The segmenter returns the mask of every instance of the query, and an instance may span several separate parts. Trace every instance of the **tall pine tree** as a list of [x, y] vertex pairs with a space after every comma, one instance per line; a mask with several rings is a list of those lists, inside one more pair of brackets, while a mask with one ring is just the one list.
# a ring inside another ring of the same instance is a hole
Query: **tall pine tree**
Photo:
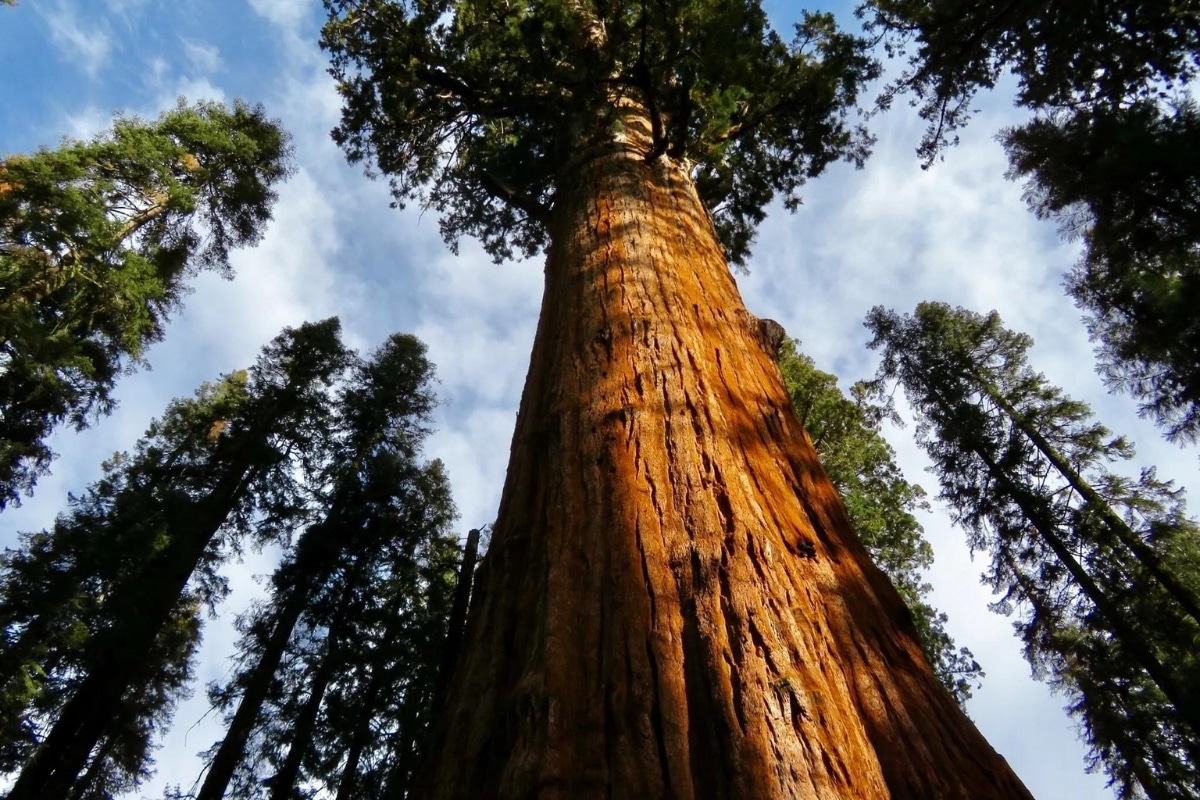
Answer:
[[[330, 388], [348, 365], [336, 318], [287, 330], [268, 346], [254, 367], [201, 394], [198, 404], [179, 403], [142, 443], [110, 511], [102, 512], [83, 547], [94, 550], [109, 545], [115, 566], [98, 577], [111, 583], [98, 592], [99, 623], [73, 643], [71, 674], [62, 699], [47, 723], [48, 732], [25, 763], [8, 797], [12, 800], [66, 800], [112, 724], [135, 716], [128, 708], [152, 684], [156, 650], [173, 627], [176, 610], [192, 588], [211, 598], [211, 568], [224, 549], [248, 529], [263, 537], [278, 537], [304, 517], [308, 498], [298, 491], [297, 477], [321, 462], [329, 440]], [[61, 548], [74, 558], [65, 581], [53, 574], [59, 564], [49, 564], [51, 586], [68, 591], [95, 577], [97, 568], [71, 546], [80, 537], [69, 535]], [[24, 629], [56, 631], [70, 620], [71, 608], [52, 607], [49, 627], [36, 616]], [[29, 646], [35, 654], [40, 650], [36, 638]], [[61, 529], [71, 533], [70, 517]]]
[[800, 186], [839, 159], [862, 163], [870, 139], [849, 120], [862, 83], [878, 74], [865, 41], [841, 32], [829, 14], [805, 14], [790, 43], [774, 31], [755, 0], [635, 3], [562, 0], [326, 0], [331, 14], [323, 35], [345, 105], [336, 136], [352, 160], [367, 160], [391, 182], [397, 202], [417, 201], [438, 211], [448, 241], [473, 234], [495, 258], [547, 251], [542, 310], [492, 542], [479, 571], [462, 653], [417, 791], [420, 797], [836, 797], [1017, 798], [1029, 795], [945, 691], [925, 659], [904, 602], [862, 546], [796, 417], [756, 319], [747, 314], [728, 267], [744, 260], [766, 204], [776, 196], [795, 207]]
[[64, 421], [79, 429], [111, 409], [113, 384], [124, 370], [143, 362], [147, 346], [161, 339], [169, 314], [179, 306], [189, 277], [209, 268], [231, 277], [229, 249], [258, 242], [269, 217], [277, 183], [289, 174], [290, 138], [257, 107], [207, 102], [174, 108], [153, 121], [118, 116], [111, 130], [89, 141], [66, 141], [57, 148], [0, 159], [0, 509], [31, 487], [53, 458], [45, 440]]
[[[273, 575], [271, 599], [246, 618], [238, 659], [244, 665], [229, 685], [213, 690], [220, 707], [237, 704], [225, 736], [215, 751], [197, 798], [203, 800], [245, 795], [271, 766], [261, 750], [245, 759], [252, 737], [260, 743], [292, 735], [286, 750], [297, 753], [294, 766], [285, 760], [270, 779], [273, 793], [291, 797], [307, 747], [320, 756], [315, 762], [326, 783], [349, 797], [365, 796], [360, 771], [379, 760], [370, 756], [387, 745], [386, 709], [391, 698], [419, 691], [422, 723], [426, 725], [449, 600], [448, 578], [456, 549], [446, 530], [454, 512], [440, 463], [424, 464], [419, 458], [434, 400], [430, 387], [433, 371], [422, 344], [412, 336], [394, 336], [368, 361], [357, 365], [335, 408], [337, 445], [329, 450], [318, 481], [327, 488], [321, 518], [302, 533], [294, 550]], [[291, 707], [285, 684], [323, 673], [328, 673], [319, 698]], [[322, 720], [303, 718], [306, 708], [319, 713], [325, 705]], [[404, 733], [417, 742], [423, 738], [411, 729]], [[308, 736], [297, 729], [300, 719], [308, 726]], [[228, 788], [241, 767], [232, 795]]]
[[891, 380], [902, 384], [919, 420], [918, 437], [931, 458], [946, 501], [967, 532], [972, 549], [986, 551], [992, 560], [986, 578], [999, 595], [998, 610], [1022, 612], [1016, 625], [1033, 668], [1066, 694], [1098, 762], [1106, 767], [1124, 797], [1187, 798], [1200, 791], [1200, 624], [1200, 527], [1184, 513], [1181, 490], [1157, 478], [1151, 468], [1131, 478], [1113, 470], [1114, 463], [1132, 457], [1132, 446], [1093, 420], [1089, 407], [1066, 396], [1028, 365], [1029, 337], [1006, 330], [995, 312], [985, 316], [935, 303], [922, 303], [911, 317], [876, 308], [867, 319], [883, 358], [878, 375], [881, 390]]

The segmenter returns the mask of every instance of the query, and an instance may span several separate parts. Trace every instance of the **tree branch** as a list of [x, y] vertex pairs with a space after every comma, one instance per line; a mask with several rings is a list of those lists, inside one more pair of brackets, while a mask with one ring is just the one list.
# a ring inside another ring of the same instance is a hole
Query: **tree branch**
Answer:
[[523, 212], [529, 217], [543, 224], [548, 222], [550, 210], [546, 206], [527, 194], [519, 191], [494, 176], [486, 170], [480, 169], [477, 174], [482, 186], [490, 195]]

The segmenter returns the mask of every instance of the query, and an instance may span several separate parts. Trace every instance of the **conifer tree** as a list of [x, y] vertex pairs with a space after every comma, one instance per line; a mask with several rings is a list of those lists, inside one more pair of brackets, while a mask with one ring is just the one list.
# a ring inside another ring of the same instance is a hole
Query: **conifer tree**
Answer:
[[924, 653], [942, 682], [962, 704], [971, 697], [971, 686], [982, 678], [983, 672], [967, 648], [957, 648], [945, 627], [948, 616], [932, 607], [925, 599], [933, 587], [923, 581], [922, 573], [933, 563], [933, 551], [914, 512], [929, 509], [922, 487], [907, 482], [895, 461], [893, 450], [880, 433], [885, 411], [869, 401], [865, 384], [855, 384], [849, 398], [838, 389], [836, 376], [817, 370], [812, 359], [799, 351], [799, 341], [786, 338], [781, 348], [779, 359], [788, 393], [831, 481], [843, 499], [852, 524], [877, 565], [889, 576], [912, 612]]
[[[0, 715], [5, 771], [14, 771], [32, 755], [40, 737], [35, 733], [52, 721], [85, 666], [84, 653], [93, 635], [116, 624], [108, 597], [134, 579], [161, 545], [164, 517], [161, 502], [164, 491], [185, 489], [187, 479], [203, 475], [204, 460], [210, 453], [214, 428], [235, 415], [248, 399], [244, 371], [202, 387], [194, 398], [177, 401], [153, 424], [132, 455], [120, 453], [104, 465], [104, 475], [80, 497], [71, 497], [69, 511], [61, 516], [51, 530], [22, 536], [22, 547], [5, 555], [0, 580], [0, 617], [5, 643], [0, 655], [0, 679], [4, 702]], [[220, 590], [214, 575], [207, 571], [197, 583], [197, 591], [182, 599], [171, 629], [183, 630], [193, 615], [195, 602], [214, 603]], [[162, 669], [180, 671], [184, 669], [165, 658]], [[182, 642], [175, 650], [188, 650]]]
[[956, 0], [867, 0], [859, 11], [892, 52], [908, 56], [908, 69], [884, 91], [883, 104], [908, 91], [929, 125], [919, 150], [928, 165], [973, 115], [973, 98], [1011, 72], [1018, 80], [1017, 103], [1035, 113], [1032, 121], [1001, 133], [1012, 167], [1010, 177], [1027, 179], [1027, 200], [1039, 216], [1057, 219], [1067, 236], [1083, 238], [1084, 256], [1068, 277], [1067, 288], [1083, 311], [1100, 356], [1100, 373], [1111, 386], [1131, 393], [1171, 439], [1190, 442], [1200, 438], [1200, 325], [1193, 311], [1200, 302], [1200, 162], [1195, 146], [1200, 119], [1188, 88], [1200, 69], [1200, 14], [1194, 4], [1166, 2], [1083, 2], [1066, 6], [999, 2], [961, 3]]
[[995, 312], [985, 316], [935, 303], [922, 303], [912, 317], [874, 308], [867, 323], [883, 356], [877, 377], [881, 387], [894, 380], [902, 384], [919, 421], [918, 438], [931, 458], [946, 500], [975, 550], [986, 550], [992, 560], [985, 577], [999, 595], [998, 610], [1022, 613], [1016, 625], [1033, 669], [1066, 694], [1092, 748], [1093, 764], [1104, 764], [1123, 797], [1187, 798], [1200, 788], [1200, 658], [1200, 617], [1195, 606], [1200, 583], [1200, 527], [1184, 513], [1182, 492], [1147, 469], [1134, 478], [1113, 470], [1113, 465], [1134, 455], [1131, 445], [1093, 420], [1089, 407], [1066, 396], [1028, 365], [1029, 337], [1006, 330]]
[[144, 362], [147, 346], [161, 339], [169, 314], [180, 306], [189, 277], [208, 269], [230, 276], [229, 249], [259, 241], [275, 198], [275, 185], [289, 173], [290, 138], [257, 107], [204, 102], [189, 107], [182, 103], [153, 121], [117, 116], [112, 129], [89, 141], [66, 140], [59, 147], [0, 159], [0, 509], [31, 488], [53, 458], [45, 438], [63, 422], [80, 429], [112, 409], [112, 390], [120, 373]]
[[862, 84], [879, 73], [866, 41], [839, 31], [830, 14], [804, 14], [790, 43], [772, 29], [756, 0], [638, 2], [538, 0], [326, 0], [331, 16], [322, 36], [345, 106], [335, 136], [353, 161], [366, 161], [390, 181], [397, 203], [416, 201], [437, 211], [448, 242], [475, 235], [495, 258], [547, 251], [542, 310], [493, 539], [480, 568], [460, 659], [415, 794], [424, 798], [560, 796], [696, 797], [1025, 798], [1029, 794], [943, 689], [924, 657], [904, 602], [862, 547], [792, 408], [758, 322], [745, 309], [728, 268], [744, 261], [766, 204], [777, 196], [795, 208], [801, 185], [839, 159], [861, 164], [871, 140], [850, 118]]
[[[110, 545], [115, 568], [100, 572], [94, 601], [101, 609], [97, 626], [71, 642], [73, 662], [63, 696], [47, 724], [48, 731], [26, 763], [8, 796], [11, 800], [67, 800], [110, 726], [138, 717], [129, 706], [154, 685], [155, 648], [187, 656], [191, 650], [166, 647], [176, 611], [191, 590], [207, 602], [221, 586], [212, 573], [225, 548], [252, 530], [257, 537], [278, 538], [305, 517], [308, 503], [296, 478], [320, 463], [327, 446], [331, 387], [348, 365], [336, 318], [287, 330], [266, 348], [254, 367], [200, 393], [198, 403], [178, 402], [142, 443], [113, 497], [112, 508], [87, 519], [95, 525], [82, 553], [74, 551], [70, 516], [61, 530], [68, 531], [60, 548], [72, 557], [66, 582], [53, 574], [58, 564], [48, 564], [50, 597], [59, 600], [58, 590], [96, 579], [97, 568], [86, 560], [87, 551]], [[70, 607], [50, 605], [50, 625], [42, 624], [42, 608], [34, 607], [26, 629], [69, 627], [78, 635]], [[41, 649], [35, 639], [30, 651]]]
[[[286, 797], [298, 780], [303, 753], [318, 740], [336, 758], [322, 765], [331, 780], [342, 752], [347, 753], [346, 773], [328, 784], [353, 786], [363, 756], [377, 748], [375, 727], [381, 723], [380, 700], [398, 681], [430, 681], [430, 670], [421, 659], [435, 666], [440, 636], [423, 633], [429, 641], [415, 639], [414, 614], [439, 631], [444, 624], [445, 578], [439, 573], [435, 581], [421, 570], [445, 571], [446, 527], [454, 513], [439, 464], [422, 465], [418, 459], [434, 400], [430, 387], [434, 375], [423, 345], [415, 337], [395, 335], [369, 361], [357, 365], [336, 406], [336, 444], [320, 469], [319, 485], [329, 486], [320, 519], [301, 534], [294, 551], [273, 575], [271, 600], [248, 617], [238, 659], [246, 665], [228, 686], [213, 691], [218, 704], [226, 708], [238, 700], [225, 737], [216, 749], [197, 800], [218, 800], [226, 795], [257, 727], [291, 732], [290, 754], [272, 780], [272, 792]], [[285, 716], [278, 706], [285, 661], [292, 676], [310, 675], [309, 700]], [[336, 713], [361, 724], [350, 733], [317, 720], [327, 691], [339, 697]], [[376, 657], [381, 652], [412, 651], [416, 666], [400, 674]], [[325, 639], [312, 653], [296, 629], [321, 630], [322, 613], [332, 613], [337, 621], [327, 621]], [[240, 796], [258, 764], [244, 773], [232, 796]], [[269, 705], [274, 705], [274, 719], [260, 719]], [[356, 677], [337, 677], [334, 669], [349, 670]], [[433, 554], [433, 564], [419, 565]], [[341, 688], [347, 678], [352, 689]]]
[[[317, 781], [348, 797], [403, 797], [408, 775], [399, 765], [411, 770], [424, 746], [433, 692], [453, 590], [458, 544], [445, 532], [453, 515], [447, 480], [438, 461], [402, 473], [376, 468], [372, 495], [387, 512], [373, 519], [349, 547], [339, 548], [340, 557], [311, 589], [303, 612], [292, 627], [289, 641], [278, 656], [268, 649], [283, 608], [279, 594], [244, 618], [239, 660], [244, 667], [228, 686], [212, 688], [213, 702], [226, 709], [238, 701], [237, 717], [250, 700], [258, 707], [254, 726], [223, 795], [227, 797], [252, 797], [265, 786], [271, 796], [288, 797], [297, 786]], [[269, 687], [261, 697], [248, 695], [250, 677], [273, 669]], [[355, 515], [342, 516], [343, 524], [353, 524]], [[332, 527], [325, 529], [345, 535], [346, 530]]]

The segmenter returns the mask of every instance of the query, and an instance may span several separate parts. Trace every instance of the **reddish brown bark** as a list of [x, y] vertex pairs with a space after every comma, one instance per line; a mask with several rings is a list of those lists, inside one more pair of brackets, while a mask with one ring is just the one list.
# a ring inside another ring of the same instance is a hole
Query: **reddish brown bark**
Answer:
[[684, 169], [666, 157], [646, 164], [645, 125], [630, 117], [622, 141], [593, 152], [563, 179], [553, 221], [542, 312], [513, 443], [510, 466], [490, 549], [479, 571], [465, 644], [419, 797], [484, 798], [1029, 798], [1028, 792], [942, 688], [923, 659], [904, 602], [864, 551], [790, 404], [774, 361], [759, 343], [705, 211]]

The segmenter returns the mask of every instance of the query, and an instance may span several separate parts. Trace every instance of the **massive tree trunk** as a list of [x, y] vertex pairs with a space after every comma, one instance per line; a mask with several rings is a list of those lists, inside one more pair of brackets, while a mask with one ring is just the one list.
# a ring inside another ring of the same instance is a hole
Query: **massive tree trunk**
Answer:
[[442, 798], [971, 798], [1029, 798], [1028, 792], [938, 682], [923, 656], [903, 601], [860, 544], [785, 391], [772, 354], [760, 344], [757, 321], [747, 314], [710, 222], [684, 167], [665, 156], [647, 164], [649, 123], [635, 109], [626, 114], [616, 141], [590, 149], [563, 175], [553, 218], [542, 311], [491, 546], [479, 570], [465, 644], [418, 796]]

